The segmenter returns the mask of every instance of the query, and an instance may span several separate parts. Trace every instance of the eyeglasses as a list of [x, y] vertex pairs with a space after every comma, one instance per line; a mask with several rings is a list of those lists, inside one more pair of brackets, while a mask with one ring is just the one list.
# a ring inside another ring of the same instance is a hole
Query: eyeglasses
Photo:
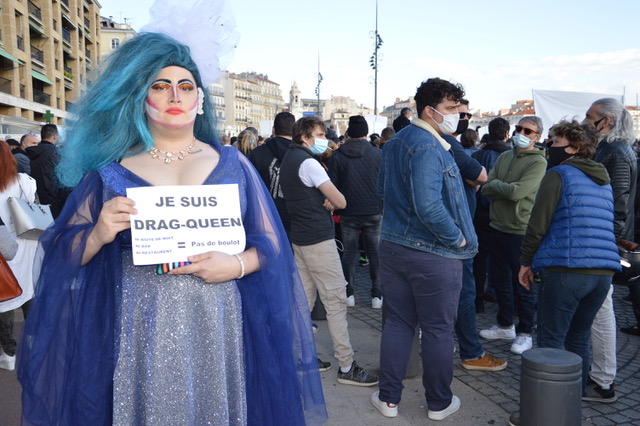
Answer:
[[469, 121], [472, 117], [472, 114], [470, 113], [461, 112], [459, 113], [460, 119], [465, 119], [465, 116]]
[[528, 136], [533, 133], [537, 133], [535, 134], [539, 133], [529, 128], [524, 128], [523, 126], [517, 125], [516, 124], [515, 129], [517, 133], [524, 132], [524, 134]]

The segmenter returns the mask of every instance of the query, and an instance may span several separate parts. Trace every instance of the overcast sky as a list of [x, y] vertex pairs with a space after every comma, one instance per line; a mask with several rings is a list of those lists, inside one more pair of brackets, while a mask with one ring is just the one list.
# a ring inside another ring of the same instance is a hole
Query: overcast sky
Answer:
[[[464, 84], [471, 107], [490, 111], [509, 106], [517, 100], [532, 99], [531, 89], [626, 94], [626, 105], [635, 105], [640, 89], [640, 0], [540, 0], [533, 2], [483, 0], [410, 0], [404, 1], [378, 0], [378, 31], [383, 41], [378, 74], [378, 110], [393, 103], [396, 97], [405, 99], [414, 94], [420, 82], [430, 77], [440, 77]], [[373, 32], [376, 24], [376, 0], [325, 0], [317, 1], [293, 0], [230, 0], [241, 39], [228, 70], [235, 72], [253, 71], [267, 75], [280, 86], [286, 102], [292, 81], [297, 81], [303, 97], [314, 98], [319, 58], [322, 77], [321, 97], [348, 96], [369, 107], [374, 107], [373, 71], [368, 62], [374, 50]], [[102, 16], [111, 16], [119, 22], [129, 19], [135, 29], [141, 28], [149, 19], [148, 11], [155, 0], [100, 0]]]

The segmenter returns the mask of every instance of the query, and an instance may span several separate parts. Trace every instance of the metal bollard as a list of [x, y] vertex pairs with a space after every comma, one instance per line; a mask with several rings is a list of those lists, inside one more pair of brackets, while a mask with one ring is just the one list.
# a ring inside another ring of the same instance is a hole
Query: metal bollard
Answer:
[[564, 350], [548, 348], [538, 348], [525, 351], [522, 355], [522, 365], [520, 387], [520, 426], [579, 426], [581, 422], [582, 371], [582, 359], [578, 355]]

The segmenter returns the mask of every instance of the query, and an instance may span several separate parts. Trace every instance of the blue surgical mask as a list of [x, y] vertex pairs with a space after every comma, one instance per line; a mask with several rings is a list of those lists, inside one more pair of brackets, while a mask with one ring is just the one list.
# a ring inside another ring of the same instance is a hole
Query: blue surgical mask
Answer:
[[531, 139], [525, 136], [520, 133], [516, 133], [513, 137], [513, 139], [514, 143], [517, 148], [528, 148], [531, 142]]
[[328, 141], [327, 139], [323, 139], [315, 138], [315, 144], [309, 147], [310, 151], [314, 154], [319, 155], [321, 155], [327, 150], [328, 146]]

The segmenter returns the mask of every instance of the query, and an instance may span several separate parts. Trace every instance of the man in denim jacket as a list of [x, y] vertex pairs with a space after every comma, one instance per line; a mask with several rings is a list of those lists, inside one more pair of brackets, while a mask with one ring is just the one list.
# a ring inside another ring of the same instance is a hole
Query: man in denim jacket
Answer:
[[385, 417], [396, 417], [403, 387], [402, 382], [409, 358], [415, 327], [419, 324], [422, 334], [423, 383], [430, 420], [442, 420], [459, 409], [460, 401], [452, 392], [450, 387], [453, 377], [453, 333], [462, 281], [462, 259], [473, 258], [477, 250], [477, 242], [459, 170], [450, 151], [450, 146], [440, 135], [455, 132], [459, 117], [459, 100], [465, 95], [462, 87], [438, 78], [432, 78], [421, 84], [415, 96], [418, 117], [385, 144], [378, 180], [378, 191], [383, 196], [384, 204], [380, 251], [381, 265], [381, 278], [388, 314], [381, 337], [380, 374], [379, 391], [372, 395], [372, 403]]

